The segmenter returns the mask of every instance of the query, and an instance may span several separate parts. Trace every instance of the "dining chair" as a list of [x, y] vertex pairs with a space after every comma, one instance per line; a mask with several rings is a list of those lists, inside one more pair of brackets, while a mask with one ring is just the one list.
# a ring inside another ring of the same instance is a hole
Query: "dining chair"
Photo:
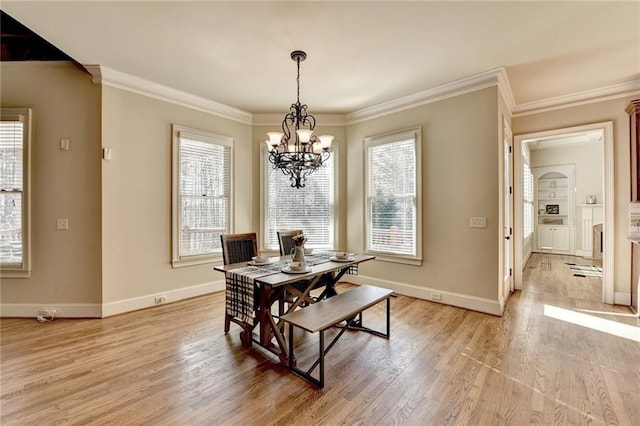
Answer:
[[289, 255], [294, 245], [293, 242], [293, 237], [304, 232], [302, 231], [304, 230], [299, 229], [295, 230], [285, 230], [277, 231], [277, 235], [279, 244], [280, 254], [282, 256]]
[[224, 265], [242, 262], [250, 261], [252, 257], [258, 255], [257, 237], [256, 233], [244, 233], [242, 234], [224, 234], [220, 236], [221, 240], [223, 256], [223, 261]]
[[[224, 265], [249, 261], [254, 256], [258, 256], [257, 233], [244, 233], [242, 234], [224, 234], [220, 236], [223, 256], [223, 261]], [[231, 321], [241, 326], [250, 340], [254, 324], [249, 324], [225, 312], [225, 318], [224, 331], [226, 335], [229, 331]]]

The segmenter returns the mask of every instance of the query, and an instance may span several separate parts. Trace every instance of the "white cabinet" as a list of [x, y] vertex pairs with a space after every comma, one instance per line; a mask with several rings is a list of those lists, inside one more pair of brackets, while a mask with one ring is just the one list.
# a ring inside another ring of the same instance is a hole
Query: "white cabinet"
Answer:
[[538, 248], [545, 247], [551, 247], [553, 253], [568, 253], [571, 249], [571, 226], [554, 226], [538, 225]]

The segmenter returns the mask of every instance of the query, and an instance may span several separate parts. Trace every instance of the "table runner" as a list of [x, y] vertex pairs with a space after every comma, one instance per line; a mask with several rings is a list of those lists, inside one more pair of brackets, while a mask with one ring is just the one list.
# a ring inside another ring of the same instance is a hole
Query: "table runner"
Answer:
[[[255, 317], [255, 312], [257, 305], [257, 301], [255, 297], [255, 278], [256, 278], [281, 272], [281, 269], [289, 264], [289, 260], [279, 260], [262, 265], [251, 265], [226, 272], [225, 276], [226, 280], [226, 313], [247, 323], [252, 323]], [[333, 254], [332, 252], [320, 252], [304, 256], [306, 261], [309, 266], [328, 262]], [[357, 275], [358, 271], [357, 265], [351, 265], [347, 271], [350, 274]]]

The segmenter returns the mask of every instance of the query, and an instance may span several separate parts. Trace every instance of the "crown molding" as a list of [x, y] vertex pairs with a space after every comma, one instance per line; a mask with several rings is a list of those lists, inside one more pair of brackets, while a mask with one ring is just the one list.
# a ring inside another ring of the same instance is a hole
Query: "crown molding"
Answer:
[[[258, 126], [260, 125], [281, 126], [285, 113], [278, 114], [276, 113], [266, 113], [264, 114], [253, 114], [253, 120], [252, 124]], [[346, 126], [347, 124], [344, 114], [313, 114], [317, 122], [324, 126]]]
[[513, 111], [513, 117], [517, 117], [535, 114], [550, 111], [594, 103], [640, 94], [640, 79], [618, 84], [556, 97], [516, 105]]
[[347, 124], [352, 124], [376, 118], [431, 103], [480, 90], [490, 87], [499, 86], [508, 108], [511, 108], [513, 104], [513, 96], [509, 87], [505, 67], [500, 67], [447, 83], [422, 91], [374, 106], [350, 113], [346, 115]]
[[187, 107], [222, 117], [228, 119], [251, 125], [254, 117], [251, 113], [210, 100], [157, 83], [99, 65], [83, 65], [92, 76], [92, 82], [96, 84], [100, 84], [125, 90], [182, 106]]
[[[436, 102], [491, 87], [497, 87], [512, 118], [599, 102], [640, 94], [640, 79], [567, 95], [520, 104], [516, 104], [505, 67], [499, 67], [386, 102], [346, 114], [315, 114], [316, 119], [324, 126], [345, 126], [377, 118], [423, 105]], [[281, 125], [283, 114], [268, 113], [264, 114], [255, 114], [128, 74], [99, 65], [83, 65], [91, 75], [93, 82], [129, 91], [250, 125]]]

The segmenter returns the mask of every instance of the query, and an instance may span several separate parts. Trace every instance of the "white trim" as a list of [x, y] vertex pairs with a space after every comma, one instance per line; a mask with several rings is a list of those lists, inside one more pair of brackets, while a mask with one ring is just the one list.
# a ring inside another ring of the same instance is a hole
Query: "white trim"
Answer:
[[32, 205], [31, 200], [32, 184], [32, 147], [33, 113], [31, 108], [8, 108], [0, 107], [1, 121], [19, 121], [23, 123], [22, 160], [22, 206], [21, 210], [22, 222], [21, 226], [22, 236], [22, 262], [16, 265], [4, 265], [0, 264], [0, 278], [30, 278], [32, 270]]
[[[276, 247], [272, 248], [267, 247], [268, 236], [267, 235], [267, 226], [268, 218], [266, 214], [267, 194], [267, 173], [272, 166], [266, 164], [267, 156], [269, 152], [267, 146], [264, 142], [258, 141], [259, 149], [260, 196], [259, 198], [260, 206], [260, 227], [259, 225], [261, 245], [258, 248], [261, 253], [273, 253], [279, 256], [279, 252]], [[330, 151], [333, 171], [332, 172], [333, 186], [331, 216], [332, 224], [331, 246], [323, 249], [334, 249], [339, 243], [339, 234], [340, 220], [338, 208], [340, 201], [339, 197], [341, 192], [339, 188], [340, 184], [339, 174], [340, 166], [340, 142], [333, 142]], [[297, 226], [291, 225], [294, 230]], [[326, 164], [322, 167], [328, 167]]]
[[164, 304], [221, 291], [225, 289], [225, 279], [216, 281], [204, 283], [188, 287], [167, 291], [158, 291], [153, 294], [150, 294], [133, 298], [106, 303], [102, 307], [102, 317], [106, 317], [156, 306], [155, 302], [155, 298], [161, 296], [167, 297]]
[[615, 280], [614, 255], [614, 184], [613, 125], [611, 121], [544, 131], [514, 136], [514, 150], [519, 154], [514, 156], [514, 170], [515, 184], [514, 189], [516, 214], [514, 220], [515, 250], [514, 269], [515, 289], [522, 290], [522, 271], [524, 267], [522, 248], [522, 210], [521, 206], [523, 202], [522, 189], [522, 143], [528, 140], [545, 138], [567, 134], [596, 130], [601, 129], [604, 134], [603, 156], [604, 170], [603, 190], [605, 199], [604, 218], [603, 217], [604, 229], [603, 266], [604, 270], [602, 299], [604, 303], [614, 304], [614, 284]]
[[581, 250], [576, 249], [578, 250], [575, 250], [575, 256], [586, 258], [586, 259], [593, 258], [593, 254], [592, 251], [585, 250], [579, 249]]
[[220, 147], [229, 148], [229, 208], [226, 220], [226, 233], [233, 228], [234, 200], [234, 150], [235, 140], [230, 137], [210, 132], [187, 127], [172, 123], [172, 178], [171, 183], [172, 205], [172, 228], [171, 232], [172, 258], [171, 263], [173, 268], [203, 264], [219, 261], [222, 256], [221, 251], [180, 257], [179, 245], [181, 234], [180, 225], [182, 221], [182, 210], [180, 204], [180, 166], [181, 138], [183, 137]]
[[157, 99], [178, 105], [201, 111], [246, 124], [252, 124], [253, 117], [251, 113], [204, 98], [135, 76], [111, 69], [102, 65], [83, 65], [92, 76], [92, 82], [94, 83], [117, 88]]
[[[501, 301], [451, 292], [394, 281], [384, 280], [362, 275], [351, 275], [345, 274], [341, 280], [348, 283], [360, 285], [369, 284], [378, 286], [390, 289], [399, 294], [429, 301], [453, 306], [498, 316], [502, 316], [502, 309], [501, 305], [505, 305], [507, 301]], [[441, 300], [434, 300], [431, 293], [437, 293], [441, 295]]]
[[614, 295], [614, 304], [616, 305], [631, 306], [631, 293], [615, 292]]
[[[363, 180], [364, 190], [364, 213], [363, 224], [365, 253], [374, 254], [378, 260], [415, 265], [420, 265], [423, 260], [422, 256], [423, 232], [422, 201], [422, 165], [423, 161], [422, 154], [422, 126], [394, 131], [363, 138], [363, 152], [364, 176]], [[415, 255], [369, 250], [369, 224], [370, 212], [369, 179], [370, 173], [369, 148], [376, 146], [391, 144], [409, 139], [413, 139], [415, 163], [415, 192], [413, 198], [415, 209], [415, 231], [416, 238]]]
[[490, 87], [498, 86], [508, 108], [513, 107], [513, 96], [510, 88], [508, 85], [508, 78], [504, 67], [500, 67], [495, 69], [483, 72], [406, 96], [347, 114], [346, 115], [346, 121], [348, 125], [388, 115], [394, 113], [469, 93], [481, 90]]
[[102, 306], [98, 303], [43, 303], [39, 304], [33, 303], [26, 304], [20, 303], [7, 303], [0, 305], [0, 316], [4, 318], [14, 317], [15, 318], [36, 318], [37, 313], [44, 309], [56, 309], [56, 313], [55, 318], [102, 318]]
[[640, 79], [618, 84], [556, 97], [516, 105], [513, 111], [513, 117], [519, 117], [544, 112], [578, 106], [640, 94]]
[[[635, 80], [561, 96], [520, 104], [516, 104], [505, 67], [499, 67], [447, 83], [396, 99], [346, 114], [316, 114], [315, 116], [323, 125], [346, 126], [408, 109], [496, 86], [512, 116], [517, 117], [640, 94], [640, 80]], [[92, 76], [92, 82], [129, 91], [251, 125], [277, 125], [281, 123], [283, 114], [255, 114], [135, 76], [111, 69], [102, 65], [83, 65]]]

